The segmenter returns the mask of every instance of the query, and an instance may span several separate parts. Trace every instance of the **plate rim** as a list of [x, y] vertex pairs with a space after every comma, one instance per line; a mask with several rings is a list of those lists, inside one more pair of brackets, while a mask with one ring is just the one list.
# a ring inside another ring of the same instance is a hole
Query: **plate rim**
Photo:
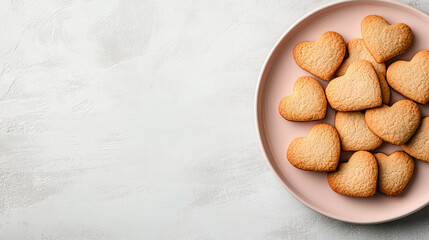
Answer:
[[[281, 43], [286, 36], [299, 24], [306, 19], [319, 12], [328, 8], [330, 8], [340, 4], [351, 2], [368, 2], [368, 0], [339, 0], [321, 6], [309, 12], [297, 20], [289, 27], [285, 31], [276, 42], [268, 54], [261, 68], [256, 86], [254, 107], [255, 121], [259, 145], [261, 149], [264, 158], [269, 167], [276, 177], [292, 196], [305, 206], [310, 209], [329, 218], [345, 222], [357, 224], [379, 224], [394, 221], [408, 216], [420, 210], [429, 205], [429, 200], [425, 203], [412, 210], [401, 215], [380, 220], [371, 221], [346, 219], [329, 213], [321, 209], [319, 209], [300, 197], [292, 190], [291, 190], [281, 178], [273, 166], [269, 157], [268, 156], [262, 137], [261, 130], [262, 121], [259, 119], [262, 114], [259, 110], [261, 101], [258, 101], [262, 95], [262, 87], [261, 85], [264, 80], [264, 76], [269, 74], [267, 67], [275, 57], [276, 52], [277, 53]], [[413, 11], [428, 18], [429, 18], [429, 14], [428, 14], [417, 8], [401, 2], [389, 0], [371, 0], [371, 2], [376, 2], [394, 5]]]

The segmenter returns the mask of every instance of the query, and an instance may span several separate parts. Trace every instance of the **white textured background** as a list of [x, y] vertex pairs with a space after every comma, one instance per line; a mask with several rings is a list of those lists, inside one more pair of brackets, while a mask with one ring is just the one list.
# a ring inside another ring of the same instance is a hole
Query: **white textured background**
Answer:
[[[91, 1], [65, 0], [59, 1], [1, 0], [0, 8], [0, 239], [271, 239], [318, 239], [383, 238], [388, 239], [429, 238], [429, 207], [407, 218], [388, 224], [365, 226], [349, 224], [330, 219], [308, 209], [297, 201], [285, 190], [265, 163], [258, 144], [254, 121], [254, 93], [259, 71], [272, 46], [289, 26], [306, 13], [331, 1], [265, 1], [261, 0], [245, 1], [143, 1], [135, 0], [115, 1], [95, 0]], [[429, 13], [429, 1], [404, 1]]]

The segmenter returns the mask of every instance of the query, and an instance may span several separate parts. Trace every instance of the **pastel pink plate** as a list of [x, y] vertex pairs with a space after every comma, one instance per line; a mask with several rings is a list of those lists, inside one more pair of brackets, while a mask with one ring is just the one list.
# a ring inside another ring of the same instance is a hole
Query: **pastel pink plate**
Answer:
[[[316, 41], [321, 34], [327, 31], [335, 31], [342, 35], [346, 42], [354, 38], [361, 38], [360, 23], [365, 16], [374, 14], [382, 16], [391, 24], [400, 22], [405, 23], [411, 27], [415, 37], [412, 46], [404, 53], [386, 64], [388, 64], [399, 59], [410, 60], [414, 54], [423, 49], [429, 50], [429, 16], [419, 10], [405, 4], [391, 1], [343, 1], [327, 5], [309, 13], [287, 30], [272, 50], [263, 67], [260, 77], [256, 95], [256, 118], [260, 141], [267, 162], [291, 194], [304, 204], [315, 211], [332, 218], [348, 222], [365, 224], [386, 222], [406, 216], [426, 206], [429, 202], [429, 163], [417, 160], [415, 174], [402, 194], [397, 197], [388, 197], [379, 193], [369, 198], [355, 198], [340, 195], [331, 190], [326, 179], [326, 173], [321, 173], [299, 170], [292, 166], [286, 158], [286, 151], [289, 144], [294, 138], [306, 136], [312, 127], [317, 123], [324, 122], [334, 125], [335, 111], [329, 108], [327, 116], [324, 120], [300, 123], [287, 121], [278, 114], [278, 103], [284, 97], [292, 94], [293, 83], [299, 76], [312, 76], [298, 67], [293, 59], [292, 52], [294, 46], [301, 41]], [[402, 148], [385, 143], [377, 151], [389, 154]], [[392, 103], [405, 98], [392, 89]], [[428, 116], [429, 110], [429, 104], [419, 105], [423, 116]], [[343, 151], [342, 161], [347, 160], [352, 153]], [[327, 86], [327, 81], [319, 80], [323, 87]]]

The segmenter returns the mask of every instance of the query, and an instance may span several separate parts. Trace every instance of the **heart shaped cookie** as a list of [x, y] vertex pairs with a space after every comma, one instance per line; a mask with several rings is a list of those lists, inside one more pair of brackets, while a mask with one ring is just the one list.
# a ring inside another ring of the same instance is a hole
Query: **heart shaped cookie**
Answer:
[[417, 104], [409, 100], [401, 100], [392, 105], [391, 107], [384, 105], [380, 108], [368, 109], [365, 114], [365, 120], [370, 130], [384, 140], [396, 145], [401, 145], [407, 142], [414, 134], [419, 126], [421, 118], [421, 113]]
[[342, 149], [346, 151], [373, 150], [379, 147], [383, 142], [383, 140], [373, 133], [368, 127], [365, 121], [365, 117], [364, 113], [357, 111], [359, 112], [337, 112], [335, 118], [335, 127], [337, 130], [341, 141]]
[[383, 104], [390, 104], [390, 89], [385, 78], [386, 72], [386, 68], [385, 63], [377, 63], [365, 45], [363, 39], [355, 39], [351, 40], [347, 43], [347, 47], [349, 55], [348, 58], [345, 59], [336, 73], [337, 76], [343, 76], [346, 72], [350, 64], [356, 60], [362, 59], [369, 61], [372, 65], [378, 76], [381, 89], [382, 99]]
[[429, 51], [424, 50], [417, 53], [410, 62], [404, 61], [397, 61], [390, 65], [387, 72], [387, 80], [392, 88], [404, 96], [410, 99], [422, 104], [426, 104], [429, 100]]
[[404, 152], [398, 151], [393, 153], [389, 156], [383, 153], [375, 153], [374, 155], [378, 163], [379, 174], [378, 177], [378, 191], [386, 195], [391, 196], [396, 196], [400, 194], [404, 189], [407, 185], [413, 174], [414, 170], [414, 159]]
[[349, 66], [345, 75], [334, 79], [330, 81], [326, 89], [326, 97], [332, 108], [333, 108], [339, 111], [357, 111], [369, 108], [377, 107], [382, 104], [381, 91], [378, 77], [370, 62], [363, 60], [356, 60]]
[[377, 62], [381, 63], [401, 54], [411, 45], [413, 38], [413, 34], [410, 27], [403, 23], [398, 23], [391, 25], [386, 21], [383, 17], [375, 15], [371, 15], [366, 17], [365, 17], [361, 23], [361, 31], [363, 39], [368, 49]]
[[316, 42], [305, 41], [296, 45], [293, 50], [293, 56], [298, 66], [317, 77], [328, 81], [334, 74], [343, 60], [346, 50], [344, 41], [341, 35], [335, 32], [324, 32]]
[[429, 117], [425, 117], [421, 122], [420, 126], [412, 138], [405, 144], [401, 146], [404, 150], [406, 152], [417, 159], [424, 161], [429, 162]]
[[341, 149], [339, 136], [335, 128], [325, 123], [321, 123], [314, 126], [307, 137], [295, 138], [290, 144], [287, 151], [287, 157], [290, 163], [297, 168], [304, 170], [319, 171], [333, 171], [336, 169], [339, 162]]
[[327, 101], [325, 95], [324, 90], [317, 80], [311, 77], [301, 77], [296, 80], [293, 89], [293, 95], [287, 96], [280, 101], [279, 108], [279, 112], [282, 117], [290, 121], [306, 121], [319, 120], [324, 118], [326, 114], [327, 106]]
[[338, 170], [334, 172], [328, 173], [327, 178], [328, 183], [333, 190], [338, 193], [343, 195], [355, 197], [367, 197], [372, 196], [375, 194], [377, 186], [378, 169], [377, 162], [375, 158], [371, 153], [364, 151], [358, 151], [352, 155], [347, 163], [340, 163]]

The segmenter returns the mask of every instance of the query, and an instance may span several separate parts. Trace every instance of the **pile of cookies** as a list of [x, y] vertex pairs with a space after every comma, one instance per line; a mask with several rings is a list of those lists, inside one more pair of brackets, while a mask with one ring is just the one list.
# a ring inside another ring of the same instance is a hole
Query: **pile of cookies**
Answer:
[[[297, 168], [304, 170], [328, 172], [327, 181], [332, 189], [339, 194], [357, 197], [370, 197], [378, 191], [389, 196], [398, 196], [404, 189], [414, 173], [414, 158], [429, 162], [429, 117], [422, 118], [420, 109], [416, 103], [425, 104], [429, 101], [429, 51], [423, 50], [414, 55], [411, 61], [396, 61], [387, 68], [385, 62], [405, 52], [413, 40], [413, 34], [410, 27], [402, 23], [390, 24], [381, 16], [372, 15], [364, 18], [361, 24], [362, 39], [351, 39], [346, 46], [342, 36], [335, 32], [326, 32], [315, 42], [304, 41], [296, 45], [293, 51], [293, 56], [298, 66], [320, 79], [329, 81], [325, 90], [315, 78], [306, 76], [297, 79], [293, 87], [293, 95], [287, 96], [280, 101], [279, 112], [282, 117], [290, 121], [311, 121], [325, 118], [328, 103], [336, 110], [335, 127], [324, 123], [318, 124], [313, 127], [307, 137], [293, 139], [287, 150], [287, 157], [290, 163]], [[369, 152], [378, 148], [384, 141], [401, 146], [404, 151], [397, 151], [390, 155]], [[401, 100], [390, 106], [390, 87], [410, 100]], [[339, 163], [341, 151], [356, 151], [346, 163]], [[335, 73], [336, 77], [331, 80]]]

